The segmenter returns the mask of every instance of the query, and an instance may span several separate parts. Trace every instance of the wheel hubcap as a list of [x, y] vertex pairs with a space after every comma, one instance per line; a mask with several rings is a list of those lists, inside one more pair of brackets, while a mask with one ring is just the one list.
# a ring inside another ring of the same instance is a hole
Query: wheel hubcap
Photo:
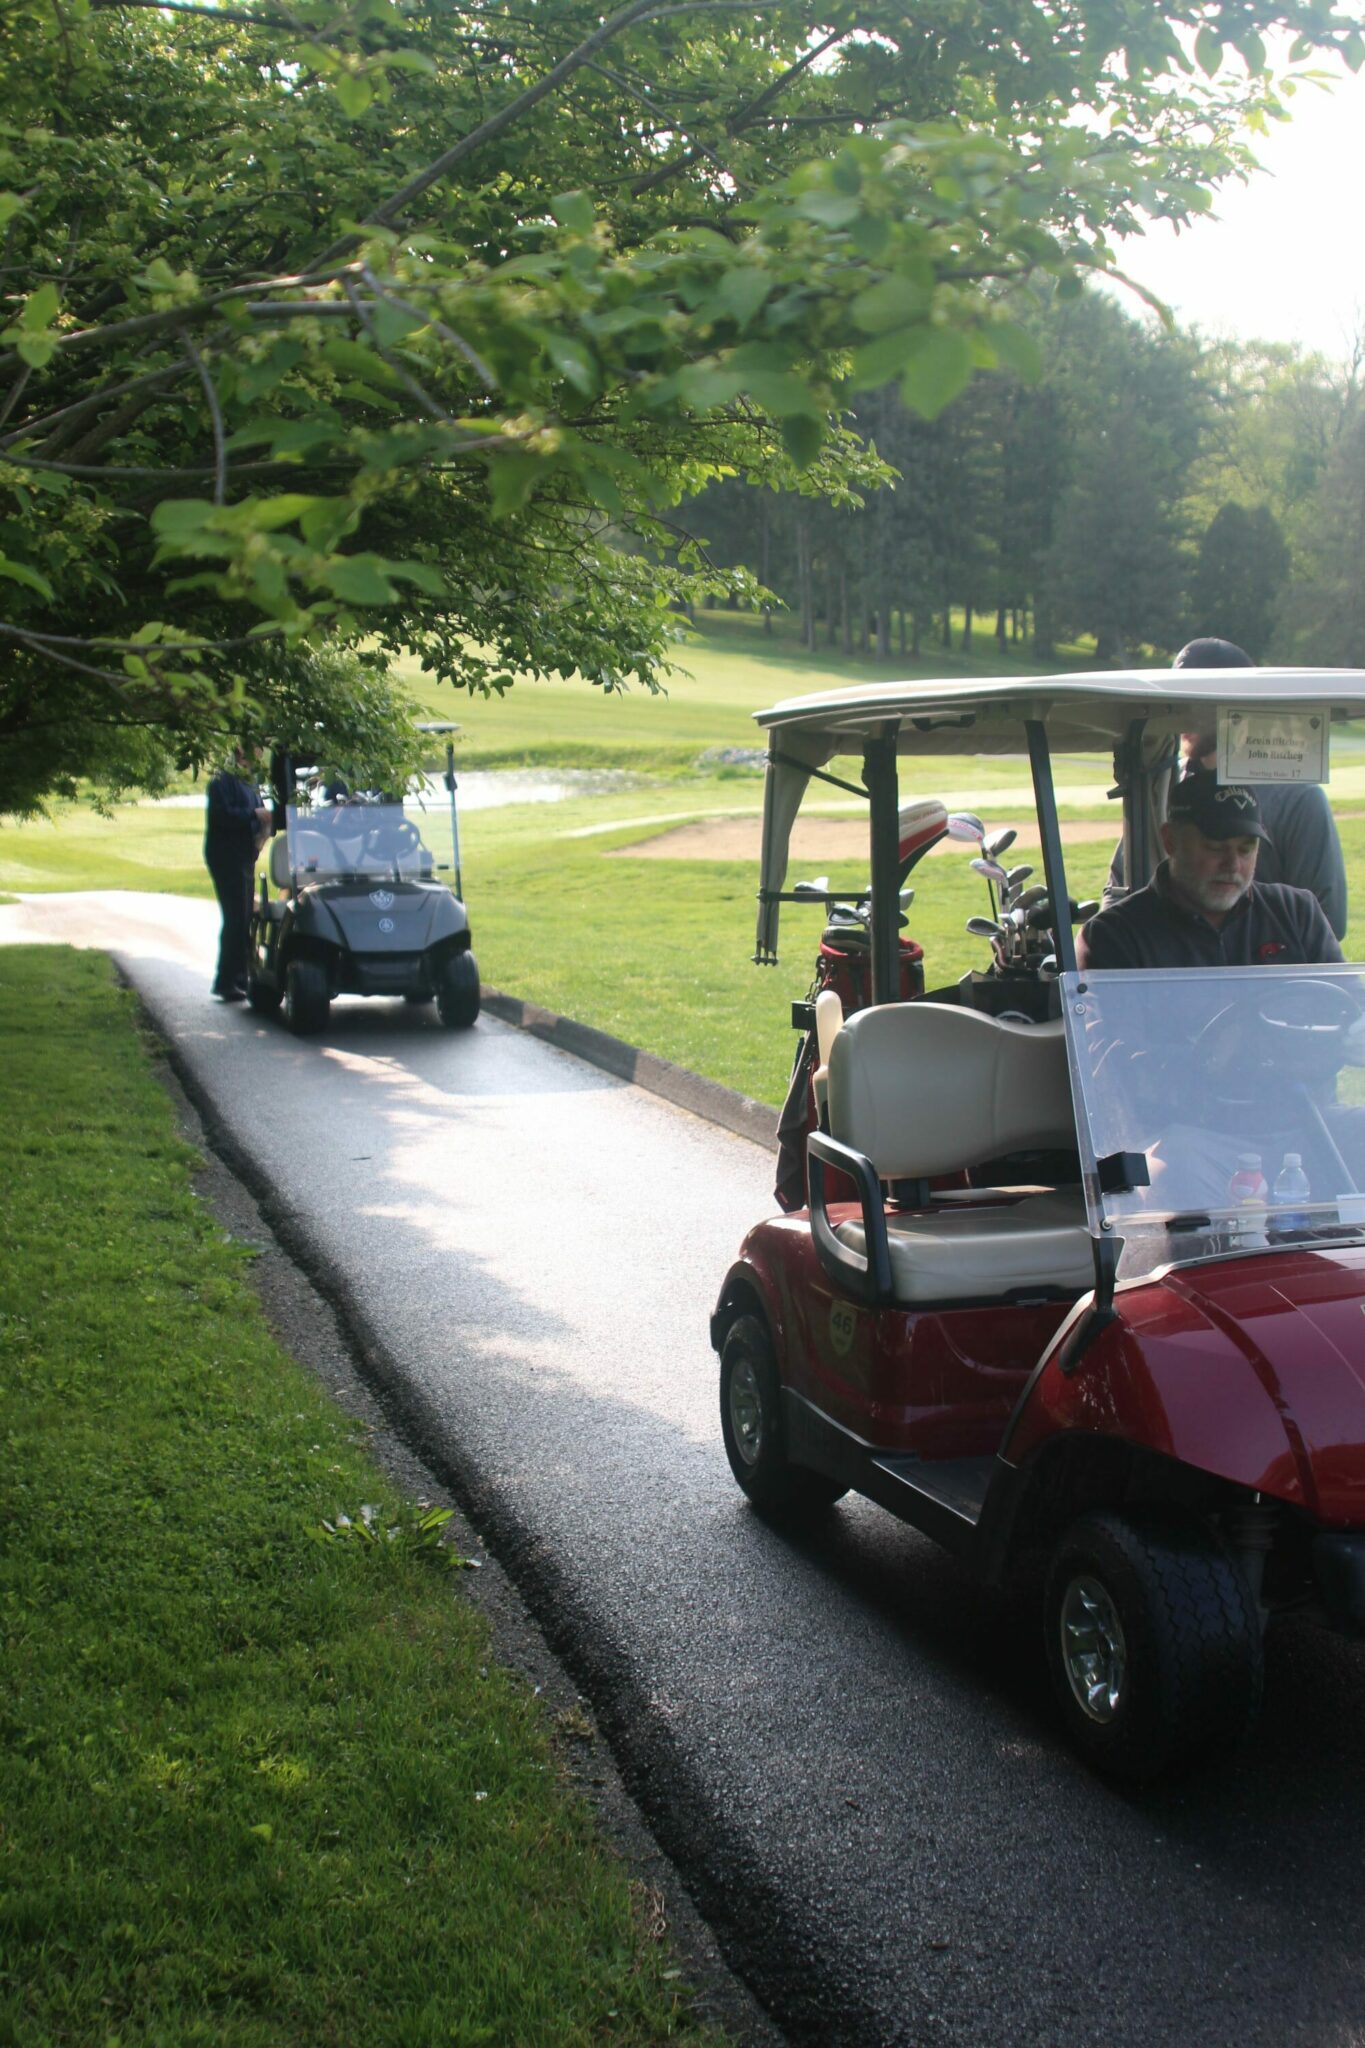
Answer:
[[1075, 1699], [1089, 1718], [1100, 1723], [1111, 1721], [1122, 1707], [1126, 1692], [1127, 1670], [1126, 1640], [1117, 1608], [1103, 1584], [1093, 1577], [1081, 1576], [1070, 1581], [1061, 1607], [1060, 1626], [1063, 1665]]
[[752, 1360], [743, 1356], [735, 1366], [730, 1378], [729, 1409], [733, 1436], [740, 1455], [746, 1465], [753, 1466], [757, 1461], [762, 1447], [762, 1402], [756, 1373]]

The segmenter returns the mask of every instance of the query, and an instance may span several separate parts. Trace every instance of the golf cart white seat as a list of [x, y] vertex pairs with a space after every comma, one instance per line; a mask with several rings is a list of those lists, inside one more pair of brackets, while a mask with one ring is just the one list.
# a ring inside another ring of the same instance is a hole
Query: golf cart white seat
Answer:
[[[296, 827], [292, 835], [292, 865], [299, 871], [307, 870], [311, 861], [325, 872], [335, 865], [335, 848], [326, 835]], [[270, 843], [269, 870], [272, 885], [284, 889], [291, 885], [291, 834], [278, 833]]]
[[287, 833], [278, 833], [270, 842], [268, 861], [268, 871], [271, 884], [275, 887], [283, 889], [288, 887], [291, 881], [288, 840]]
[[[1019, 1025], [960, 1007], [919, 1002], [880, 1005], [858, 1012], [832, 1037], [828, 1061], [829, 1136], [867, 1160], [878, 1180], [925, 1180], [1029, 1148], [1075, 1146], [1075, 1124], [1061, 1024]], [[1066, 1188], [1013, 1196], [1004, 1189], [983, 1204], [941, 1202], [917, 1212], [886, 1217], [892, 1296], [905, 1305], [996, 1297], [1037, 1287], [1079, 1293], [1094, 1284], [1094, 1256], [1081, 1190]], [[864, 1221], [836, 1223], [834, 1237], [862, 1259], [869, 1255]]]

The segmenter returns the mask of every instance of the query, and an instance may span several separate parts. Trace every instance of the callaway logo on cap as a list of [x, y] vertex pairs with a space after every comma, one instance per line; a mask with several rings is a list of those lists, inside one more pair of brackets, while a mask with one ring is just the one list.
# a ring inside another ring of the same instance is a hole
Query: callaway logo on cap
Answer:
[[1171, 795], [1168, 815], [1171, 823], [1188, 822], [1212, 840], [1246, 836], [1268, 841], [1269, 836], [1261, 822], [1259, 806], [1254, 791], [1242, 785], [1219, 785], [1211, 772], [1200, 770], [1177, 783]]

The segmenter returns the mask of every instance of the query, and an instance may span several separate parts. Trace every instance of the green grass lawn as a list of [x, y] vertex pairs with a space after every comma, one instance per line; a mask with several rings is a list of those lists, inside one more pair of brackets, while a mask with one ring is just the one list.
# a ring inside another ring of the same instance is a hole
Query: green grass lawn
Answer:
[[[638, 1923], [625, 1870], [595, 1842], [590, 1816], [563, 1780], [529, 1689], [490, 1664], [487, 1633], [440, 1549], [370, 1461], [357, 1426], [274, 1343], [248, 1284], [243, 1247], [226, 1239], [190, 1187], [196, 1156], [180, 1139], [136, 1028], [134, 1006], [99, 955], [0, 949], [0, 1119], [8, 1136], [0, 1213], [5, 1458], [0, 1486], [0, 2040], [9, 2048], [286, 2048], [463, 2048], [697, 2040], [668, 1952]], [[376, 1542], [323, 1528], [372, 1508]]]
[[[700, 614], [694, 635], [680, 647], [666, 694], [656, 696], [640, 689], [610, 696], [580, 681], [521, 679], [503, 698], [473, 698], [423, 675], [414, 663], [397, 667], [425, 716], [453, 719], [461, 723], [460, 758], [469, 766], [554, 765], [611, 765], [665, 772], [683, 769], [709, 748], [763, 744], [751, 714], [789, 697], [863, 680], [1030, 672], [1032, 664], [1022, 658], [1000, 660], [991, 635], [977, 633], [972, 653], [929, 648], [919, 662], [844, 657], [836, 648], [810, 654], [798, 645], [793, 621], [781, 617], [768, 637], [757, 615], [716, 612]], [[1079, 665], [1080, 650], [1070, 650], [1058, 666]]]

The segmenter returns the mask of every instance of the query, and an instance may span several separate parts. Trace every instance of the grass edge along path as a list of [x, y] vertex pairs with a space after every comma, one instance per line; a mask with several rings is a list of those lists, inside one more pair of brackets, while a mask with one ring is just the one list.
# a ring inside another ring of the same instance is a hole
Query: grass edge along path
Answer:
[[588, 1808], [563, 1780], [530, 1690], [488, 1662], [488, 1625], [458, 1593], [449, 1552], [376, 1471], [357, 1426], [270, 1337], [244, 1270], [250, 1249], [226, 1237], [190, 1185], [198, 1154], [180, 1138], [136, 1028], [134, 1005], [102, 955], [20, 947], [0, 949], [0, 1113], [10, 1143], [0, 1198], [0, 1351], [6, 1443], [0, 1490], [0, 1729], [0, 2044], [265, 2048], [418, 2048], [719, 2040], [692, 2022], [671, 1955], [638, 1921], [626, 1869], [596, 1841]]

